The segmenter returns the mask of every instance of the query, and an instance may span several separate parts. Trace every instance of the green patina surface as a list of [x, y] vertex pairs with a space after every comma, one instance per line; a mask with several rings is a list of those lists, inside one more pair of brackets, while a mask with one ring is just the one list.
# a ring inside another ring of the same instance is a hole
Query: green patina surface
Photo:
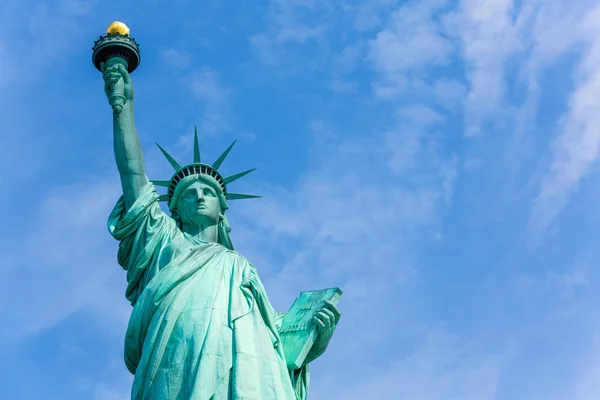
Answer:
[[[114, 151], [123, 191], [108, 220], [108, 230], [119, 241], [118, 262], [128, 274], [126, 296], [133, 306], [125, 340], [125, 361], [128, 369], [135, 375], [131, 398], [138, 400], [165, 399], [256, 399], [266, 400], [307, 399], [309, 379], [309, 363], [325, 352], [340, 317], [336, 304], [342, 292], [336, 288], [302, 293], [287, 314], [276, 312], [271, 305], [256, 269], [246, 258], [233, 250], [226, 213], [228, 201], [253, 198], [258, 196], [229, 192], [227, 185], [248, 174], [251, 170], [225, 177], [218, 171], [233, 145], [211, 164], [202, 162], [196, 133], [195, 137], [193, 163], [183, 166], [161, 148], [175, 172], [171, 179], [151, 181], [146, 176], [143, 154], [135, 126], [133, 108], [134, 92], [130, 74], [139, 64], [139, 47], [129, 35], [129, 29], [121, 24], [95, 42], [93, 62], [103, 74], [105, 91], [113, 110]], [[158, 201], [166, 201], [171, 215], [164, 214]], [[166, 187], [167, 193], [159, 195], [155, 186]]]

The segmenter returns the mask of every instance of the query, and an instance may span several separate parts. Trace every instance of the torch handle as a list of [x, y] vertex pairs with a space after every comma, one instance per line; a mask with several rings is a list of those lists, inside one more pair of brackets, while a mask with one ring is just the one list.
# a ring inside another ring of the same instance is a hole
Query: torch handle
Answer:
[[[122, 77], [115, 83], [111, 84], [110, 88], [109, 103], [116, 114], [120, 114], [126, 101], [126, 98], [124, 92], [124, 81]], [[119, 57], [113, 57], [107, 60], [106, 67], [110, 67], [115, 65], [119, 63], [124, 65], [125, 69], [127, 69], [127, 65], [126, 61]]]

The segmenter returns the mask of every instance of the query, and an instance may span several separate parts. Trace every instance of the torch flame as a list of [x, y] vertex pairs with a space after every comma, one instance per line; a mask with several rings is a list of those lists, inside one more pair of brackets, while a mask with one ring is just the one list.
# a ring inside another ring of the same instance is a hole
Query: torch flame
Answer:
[[115, 34], [117, 33], [123, 35], [129, 35], [130, 31], [130, 30], [127, 26], [127, 25], [119, 21], [113, 21], [109, 26], [106, 31], [107, 34]]

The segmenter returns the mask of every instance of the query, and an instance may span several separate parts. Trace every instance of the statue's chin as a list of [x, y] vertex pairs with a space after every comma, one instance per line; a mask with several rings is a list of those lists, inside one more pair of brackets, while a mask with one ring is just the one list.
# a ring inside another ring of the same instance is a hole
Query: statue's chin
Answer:
[[212, 215], [216, 213], [207, 207], [197, 207], [195, 208], [189, 208], [181, 214], [182, 221], [185, 224], [200, 226], [204, 226], [204, 227], [218, 224], [218, 215]]
[[212, 218], [207, 217], [206, 213], [196, 213], [193, 217], [186, 220], [183, 220], [184, 224], [193, 225], [198, 227], [205, 228], [219, 224], [218, 223], [218, 221], [216, 221]]

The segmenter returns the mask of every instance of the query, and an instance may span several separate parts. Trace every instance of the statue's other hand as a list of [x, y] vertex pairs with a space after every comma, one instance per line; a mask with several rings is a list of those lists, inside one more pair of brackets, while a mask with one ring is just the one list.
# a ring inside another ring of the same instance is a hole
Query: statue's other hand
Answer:
[[340, 311], [331, 301], [325, 300], [325, 304], [323, 306], [315, 315], [313, 319], [316, 325], [318, 335], [316, 340], [308, 354], [306, 359], [305, 364], [310, 362], [317, 358], [324, 353], [327, 348], [341, 315]]
[[327, 335], [327, 334], [331, 335], [335, 329], [336, 326], [339, 321], [341, 314], [340, 310], [329, 300], [325, 300], [325, 304], [316, 314], [314, 318], [319, 336]]
[[117, 83], [121, 79], [123, 79], [124, 87], [124, 94], [127, 101], [133, 100], [133, 86], [130, 75], [126, 69], [123, 64], [118, 64], [108, 67], [107, 67], [105, 63], [101, 63], [101, 69], [103, 76], [104, 84], [105, 82], [104, 89], [107, 97], [110, 97], [111, 91], [111, 85]]

